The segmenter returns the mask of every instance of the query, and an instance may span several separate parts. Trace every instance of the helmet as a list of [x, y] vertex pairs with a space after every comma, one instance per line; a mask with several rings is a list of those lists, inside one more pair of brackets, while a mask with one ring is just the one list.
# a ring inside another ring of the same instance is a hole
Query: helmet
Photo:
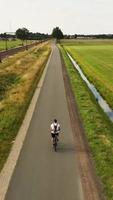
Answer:
[[57, 119], [54, 119], [54, 122], [57, 123]]

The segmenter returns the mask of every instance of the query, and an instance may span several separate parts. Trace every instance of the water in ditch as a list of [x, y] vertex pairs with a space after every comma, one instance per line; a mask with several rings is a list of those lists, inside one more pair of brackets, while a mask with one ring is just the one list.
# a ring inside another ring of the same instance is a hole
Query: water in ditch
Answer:
[[113, 111], [109, 106], [107, 103], [99, 93], [93, 84], [92, 85], [84, 74], [79, 66], [76, 62], [71, 56], [68, 52], [67, 54], [72, 62], [74, 66], [77, 70], [82, 78], [84, 80], [88, 87], [91, 91], [98, 102], [98, 103], [102, 109], [107, 115], [112, 122], [113, 122]]

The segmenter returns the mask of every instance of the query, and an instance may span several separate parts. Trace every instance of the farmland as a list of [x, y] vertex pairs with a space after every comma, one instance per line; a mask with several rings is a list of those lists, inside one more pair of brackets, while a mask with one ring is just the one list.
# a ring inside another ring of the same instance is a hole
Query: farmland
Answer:
[[45, 43], [40, 44], [36, 47], [34, 47], [26, 51], [19, 53], [16, 55], [6, 59], [5, 58], [1, 64], [0, 62], [0, 169], [2, 169], [11, 148], [12, 144], [12, 143], [15, 139], [17, 133], [21, 124], [30, 101], [32, 97], [34, 91], [39, 80], [51, 51], [50, 44], [47, 42]]
[[[10, 41], [7, 41], [7, 48], [9, 49], [14, 48], [20, 46], [22, 46], [22, 41], [18, 39], [16, 40], [12, 41], [14, 40]], [[4, 40], [0, 40], [0, 51], [7, 49], [6, 48], [6, 41]], [[27, 44], [30, 44], [31, 42], [32, 41], [28, 41]], [[23, 44], [25, 45], [25, 41]]]
[[108, 103], [111, 107], [113, 110], [113, 40], [104, 40], [106, 41], [100, 40], [79, 40], [71, 42], [67, 41], [62, 41], [62, 45], [63, 44], [65, 49], [71, 54], [74, 59], [75, 59], [82, 69], [84, 73], [88, 78], [96, 87], [97, 89], [104, 98]]
[[[59, 47], [62, 53], [66, 68], [69, 75], [73, 92], [78, 105], [79, 111], [83, 124], [86, 136], [88, 140], [89, 145], [92, 157], [96, 170], [96, 172], [102, 183], [103, 188], [103, 192], [105, 195], [107, 200], [113, 200], [113, 172], [112, 168], [113, 164], [113, 155], [112, 157], [113, 151], [113, 123], [109, 121], [109, 120], [105, 114], [101, 109], [90, 91], [78, 73], [74, 68], [70, 60], [67, 55], [65, 50], [68, 50], [71, 55], [75, 58], [80, 65], [86, 75], [96, 86], [101, 93], [106, 99], [110, 104], [112, 106], [113, 97], [111, 92], [113, 87], [113, 65], [113, 41], [88, 41], [62, 41], [62, 45]], [[111, 93], [108, 96], [107, 90]]]

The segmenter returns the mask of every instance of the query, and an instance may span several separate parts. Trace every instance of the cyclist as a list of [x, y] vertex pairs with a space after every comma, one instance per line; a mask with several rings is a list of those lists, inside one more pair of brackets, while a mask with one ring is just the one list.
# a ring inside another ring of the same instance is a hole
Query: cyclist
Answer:
[[57, 121], [57, 119], [54, 119], [54, 121], [51, 125], [50, 127], [52, 140], [54, 143], [55, 133], [57, 135], [57, 139], [58, 138], [60, 131], [60, 125]]

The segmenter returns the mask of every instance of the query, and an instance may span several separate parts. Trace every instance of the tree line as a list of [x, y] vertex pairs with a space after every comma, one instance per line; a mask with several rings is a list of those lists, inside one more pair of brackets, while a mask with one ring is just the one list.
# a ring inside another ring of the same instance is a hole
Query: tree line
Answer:
[[37, 33], [30, 32], [27, 28], [21, 28], [17, 29], [15, 34], [1, 33], [0, 36], [1, 39], [6, 39], [10, 38], [15, 39], [17, 38], [23, 40], [23, 41], [26, 40], [43, 40], [51, 38], [55, 38], [59, 40], [60, 39], [69, 39], [84, 38], [101, 39], [113, 39], [113, 34], [92, 34], [88, 35], [80, 34], [76, 34], [76, 33], [72, 35], [67, 35], [63, 34], [62, 30], [58, 27], [54, 27], [56, 28], [53, 28], [53, 30], [51, 34], [46, 34], [37, 32]]
[[38, 33], [40, 32], [35, 33], [31, 32], [26, 28], [20, 28], [16, 30], [15, 34], [3, 33], [0, 34], [0, 38], [3, 39], [7, 39], [11, 38], [13, 39], [17, 38], [23, 40], [41, 40], [48, 39], [53, 37], [59, 39], [60, 39], [64, 38], [63, 33], [59, 27], [57, 27], [53, 29], [52, 34]]
[[54, 28], [51, 35], [47, 34], [35, 33], [29, 32], [29, 30], [25, 28], [20, 29], [20, 27], [16, 32], [17, 39], [18, 38], [23, 40], [28, 39], [36, 40], [45, 39], [52, 38], [53, 37], [59, 39], [63, 39], [64, 37], [63, 33], [59, 27], [55, 27], [57, 28]]
[[2, 33], [0, 34], [0, 38], [4, 40], [12, 38], [12, 39], [16, 39], [17, 38], [23, 40], [42, 40], [47, 39], [51, 37], [51, 35], [37, 32], [38, 33], [28, 32], [30, 31], [26, 28], [20, 28], [16, 30], [15, 34], [13, 33]]

